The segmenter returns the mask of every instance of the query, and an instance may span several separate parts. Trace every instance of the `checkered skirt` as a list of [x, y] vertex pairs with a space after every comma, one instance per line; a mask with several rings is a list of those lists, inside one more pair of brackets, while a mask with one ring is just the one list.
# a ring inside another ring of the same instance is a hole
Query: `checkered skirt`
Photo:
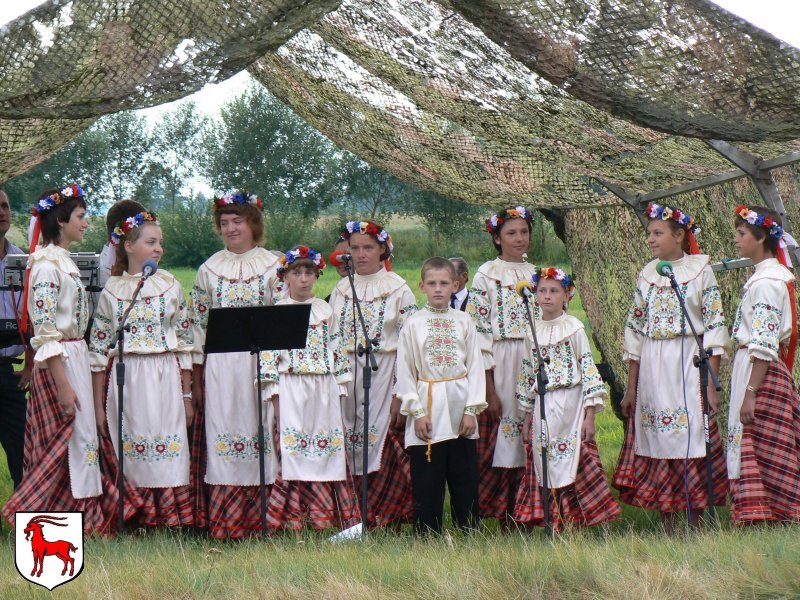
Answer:
[[741, 444], [741, 470], [739, 478], [730, 480], [731, 507], [730, 519], [737, 525], [761, 521], [800, 521], [800, 401], [790, 373], [782, 361], [772, 361], [756, 397], [755, 416], [754, 423], [744, 426]]

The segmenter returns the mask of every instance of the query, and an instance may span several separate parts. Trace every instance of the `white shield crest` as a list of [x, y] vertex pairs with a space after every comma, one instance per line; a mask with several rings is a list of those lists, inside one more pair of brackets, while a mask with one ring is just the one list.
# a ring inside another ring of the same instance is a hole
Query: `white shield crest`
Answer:
[[15, 566], [22, 577], [49, 590], [75, 579], [83, 570], [84, 556], [83, 512], [61, 512], [15, 512]]

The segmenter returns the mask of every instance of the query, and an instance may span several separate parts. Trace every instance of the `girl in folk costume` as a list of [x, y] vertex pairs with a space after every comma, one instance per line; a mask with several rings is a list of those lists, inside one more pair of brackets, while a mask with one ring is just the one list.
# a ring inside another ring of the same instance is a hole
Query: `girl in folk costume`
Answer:
[[512, 517], [516, 496], [526, 462], [522, 439], [523, 417], [516, 399], [516, 384], [523, 357], [527, 356], [525, 341], [530, 334], [522, 298], [515, 292], [518, 281], [530, 280], [535, 271], [535, 266], [525, 261], [530, 242], [532, 216], [527, 208], [520, 206], [504, 210], [488, 219], [486, 227], [499, 254], [498, 258], [481, 265], [474, 277], [466, 312], [475, 319], [486, 375], [486, 400], [489, 407], [478, 416], [479, 431], [478, 448], [479, 472], [479, 509], [481, 518], [493, 517], [506, 521]]
[[193, 515], [189, 476], [190, 453], [187, 430], [192, 421], [191, 378], [193, 342], [189, 311], [180, 283], [167, 271], [160, 269], [146, 279], [128, 317], [130, 328], [124, 339], [125, 365], [125, 390], [122, 441], [118, 437], [119, 398], [113, 375], [118, 355], [118, 345], [112, 346], [123, 314], [130, 305], [137, 286], [141, 283], [143, 263], [148, 260], [159, 261], [163, 255], [161, 228], [154, 214], [144, 211], [127, 216], [115, 226], [110, 243], [116, 248], [117, 260], [98, 302], [90, 337], [90, 356], [95, 402], [104, 432], [110, 432], [116, 453], [122, 443], [125, 477], [135, 486], [144, 503], [137, 516], [139, 524], [149, 526], [165, 525], [170, 526], [193, 525]]
[[313, 286], [325, 266], [325, 261], [319, 253], [305, 246], [298, 246], [280, 259], [278, 275], [287, 285], [288, 296], [277, 305], [310, 304], [311, 308], [306, 347], [302, 350], [265, 352], [263, 356], [266, 389], [264, 395], [275, 403], [277, 424], [280, 437], [280, 475], [274, 485], [269, 499], [268, 520], [270, 527], [297, 530], [307, 524], [316, 529], [351, 526], [360, 519], [358, 503], [348, 476], [345, 453], [341, 398], [347, 395], [345, 383], [351, 380], [351, 374], [331, 330], [332, 308], [324, 301], [314, 297]]
[[[26, 423], [23, 480], [1, 512], [12, 524], [15, 511], [83, 511], [85, 532], [108, 533], [116, 513], [117, 491], [112, 481], [101, 479], [96, 415], [102, 415], [102, 407], [94, 406], [88, 348], [83, 338], [89, 321], [88, 296], [77, 267], [70, 257], [69, 244], [81, 241], [88, 226], [84, 193], [78, 185], [45, 191], [32, 210], [34, 223], [24, 296], [27, 309], [22, 318], [22, 328], [27, 329], [28, 318], [33, 328], [32, 345], [34, 364]], [[41, 233], [45, 245], [36, 248]]]
[[[640, 272], [625, 331], [624, 356], [629, 366], [629, 382], [622, 404], [622, 412], [628, 419], [626, 434], [613, 483], [620, 491], [620, 500], [628, 504], [658, 510], [666, 529], [671, 532], [676, 512], [690, 510], [691, 524], [696, 524], [700, 511], [708, 507], [702, 404], [698, 370], [692, 362], [697, 349], [689, 327], [682, 315], [680, 305], [667, 277], [659, 275], [655, 269], [659, 260], [670, 261], [691, 318], [711, 357], [711, 365], [716, 372], [729, 342], [719, 289], [707, 256], [700, 254], [695, 239], [696, 228], [693, 218], [678, 209], [652, 204], [648, 208], [647, 241], [655, 258]], [[714, 498], [715, 505], [724, 505], [726, 493], [724, 456], [716, 423], [712, 417], [710, 424]], [[709, 411], [713, 416], [720, 400], [711, 382], [708, 388]]]
[[[225, 244], [225, 248], [211, 256], [198, 270], [192, 293], [195, 327], [195, 408], [198, 415], [194, 435], [196, 512], [199, 527], [209, 527], [214, 538], [241, 538], [260, 532], [259, 462], [257, 389], [254, 384], [256, 357], [246, 352], [202, 355], [210, 308], [272, 305], [276, 301], [280, 286], [276, 273], [278, 259], [262, 246], [264, 231], [261, 200], [257, 196], [243, 192], [230, 192], [214, 200], [214, 215], [216, 227]], [[269, 402], [264, 413], [266, 482], [271, 485], [279, 472], [272, 436], [273, 426], [273, 405]]]
[[[379, 369], [373, 374], [370, 396], [368, 451], [368, 522], [373, 525], [384, 525], [397, 522], [409, 522], [413, 516], [409, 462], [402, 440], [405, 417], [399, 413], [400, 403], [393, 391], [397, 347], [400, 331], [407, 317], [416, 310], [416, 302], [412, 291], [400, 276], [385, 269], [384, 263], [391, 255], [393, 244], [387, 231], [375, 223], [352, 221], [347, 223], [340, 237], [348, 240], [355, 270], [355, 288], [363, 313], [368, 335], [375, 341], [374, 353]], [[356, 315], [349, 279], [345, 278], [337, 284], [331, 296], [333, 315], [333, 330], [343, 352], [347, 352], [349, 368], [354, 373], [364, 368], [364, 361], [355, 355], [356, 347], [365, 343], [363, 331]], [[364, 447], [363, 432], [363, 391], [361, 378], [357, 376], [347, 384], [348, 394], [342, 405], [346, 431], [347, 458], [356, 483], [356, 490], [361, 490], [362, 463]]]
[[762, 521], [800, 521], [800, 403], [791, 374], [797, 341], [796, 301], [794, 291], [794, 277], [787, 268], [789, 264], [786, 241], [796, 246], [796, 241], [782, 231], [778, 214], [766, 208], [739, 206], [737, 210], [735, 243], [740, 255], [755, 262], [755, 271], [745, 284], [743, 296], [736, 315], [733, 330], [734, 345], [737, 349], [733, 365], [728, 423], [728, 473], [731, 497], [731, 519], [736, 525]]
[[[545, 406], [548, 447], [548, 485], [555, 500], [549, 504], [550, 521], [557, 530], [566, 525], [591, 526], [617, 518], [621, 511], [610, 491], [600, 460], [595, 438], [595, 414], [603, 409], [607, 393], [593, 359], [589, 341], [582, 322], [566, 312], [568, 302], [573, 297], [575, 289], [571, 278], [558, 268], [538, 269], [532, 281], [541, 316], [536, 325], [542, 356], [550, 361], [546, 363], [548, 381]], [[518, 381], [517, 395], [525, 418], [523, 434], [524, 442], [529, 444], [525, 477], [518, 493], [514, 519], [522, 523], [542, 525], [544, 516], [542, 494], [539, 483], [542, 479], [542, 464], [540, 446], [531, 440], [540, 440], [542, 435], [536, 383], [538, 360], [524, 358]]]

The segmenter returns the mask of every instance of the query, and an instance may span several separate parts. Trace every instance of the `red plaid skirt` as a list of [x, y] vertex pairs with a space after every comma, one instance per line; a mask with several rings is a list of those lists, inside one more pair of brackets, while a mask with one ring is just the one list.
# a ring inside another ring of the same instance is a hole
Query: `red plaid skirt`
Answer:
[[[390, 429], [387, 435], [383, 450], [380, 471], [368, 473], [368, 524], [372, 527], [386, 526], [395, 523], [411, 523], [413, 519], [413, 504], [410, 474], [410, 460], [403, 446], [403, 433], [398, 434]], [[359, 505], [361, 500], [362, 477], [353, 475], [354, 494]]]
[[800, 413], [799, 400], [791, 375], [782, 361], [772, 361], [756, 397], [755, 422], [744, 427], [741, 445], [741, 467], [740, 478], [730, 480], [731, 505], [730, 518], [736, 525], [758, 521], [800, 521]]
[[267, 516], [269, 528], [277, 529], [300, 530], [306, 525], [318, 530], [334, 527], [344, 529], [360, 522], [359, 503], [353, 489], [353, 482], [351, 478], [345, 481], [313, 481], [284, 481], [279, 478], [274, 484], [269, 499]]
[[[594, 526], [617, 518], [621, 513], [620, 507], [612, 495], [603, 470], [596, 443], [582, 443], [576, 478], [574, 484], [555, 490], [550, 490], [551, 498], [549, 506], [550, 520], [555, 530], [560, 531], [566, 526]], [[544, 526], [544, 516], [542, 492], [533, 467], [531, 454], [533, 445], [528, 444], [527, 449], [527, 465], [525, 475], [519, 490], [513, 520], [528, 525]]]
[[[209, 528], [209, 520], [210, 486], [206, 485], [204, 480], [206, 469], [206, 455], [207, 451], [204, 422], [204, 404], [205, 386], [201, 381], [203, 392], [195, 401], [195, 414], [192, 429], [190, 465], [190, 485], [194, 518], [194, 527], [204, 529]], [[217, 486], [225, 488], [229, 486]], [[228, 537], [226, 534], [221, 537]]]
[[[661, 459], [636, 455], [634, 448], [634, 418], [630, 417], [627, 424], [626, 433], [612, 485], [619, 490], [619, 500], [629, 505], [670, 513], [687, 510], [687, 486], [691, 509], [708, 509], [706, 458], [676, 459]], [[725, 506], [727, 487], [727, 468], [716, 420], [711, 417], [710, 426], [713, 495], [715, 506]]]
[[[210, 535], [217, 539], [240, 539], [258, 535], [261, 531], [261, 517], [260, 486], [204, 485], [209, 491], [208, 500], [208, 526]], [[266, 491], [268, 504], [271, 494], [271, 486], [267, 486]]]
[[34, 368], [27, 411], [24, 458], [25, 468], [22, 482], [2, 509], [1, 514], [13, 527], [15, 511], [82, 511], [84, 515], [84, 530], [87, 535], [94, 533], [105, 535], [112, 533], [116, 520], [118, 496], [113, 481], [102, 475], [102, 486], [105, 491], [104, 495], [91, 498], [76, 499], [72, 496], [68, 459], [68, 443], [73, 431], [72, 424], [74, 417], [64, 415], [57, 401], [57, 389], [49, 370]]
[[484, 411], [478, 415], [479, 438], [476, 442], [478, 458], [478, 473], [479, 477], [478, 488], [479, 514], [481, 518], [496, 518], [502, 520], [510, 519], [514, 511], [517, 494], [522, 481], [525, 468], [497, 468], [492, 466], [493, 459], [499, 426], [499, 419], [493, 419]]

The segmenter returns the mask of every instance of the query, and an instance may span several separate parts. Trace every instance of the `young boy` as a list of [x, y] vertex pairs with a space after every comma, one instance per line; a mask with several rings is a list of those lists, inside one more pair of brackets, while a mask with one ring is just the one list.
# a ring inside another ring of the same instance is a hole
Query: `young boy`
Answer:
[[460, 528], [474, 528], [478, 521], [477, 499], [478, 479], [476, 440], [478, 436], [476, 415], [485, 408], [485, 374], [475, 326], [471, 318], [459, 310], [450, 308], [450, 299], [457, 286], [457, 275], [451, 262], [444, 258], [432, 257], [422, 265], [420, 288], [428, 300], [427, 306], [410, 317], [401, 331], [398, 349], [396, 395], [401, 401], [401, 413], [413, 417], [406, 422], [405, 445], [410, 456], [415, 529], [419, 532], [441, 533], [445, 484], [449, 487], [453, 519]]

